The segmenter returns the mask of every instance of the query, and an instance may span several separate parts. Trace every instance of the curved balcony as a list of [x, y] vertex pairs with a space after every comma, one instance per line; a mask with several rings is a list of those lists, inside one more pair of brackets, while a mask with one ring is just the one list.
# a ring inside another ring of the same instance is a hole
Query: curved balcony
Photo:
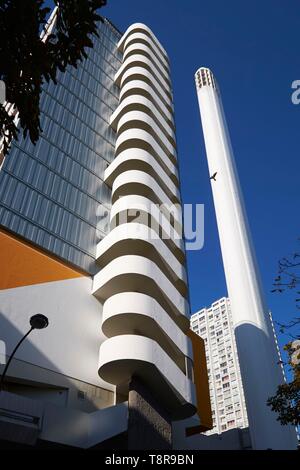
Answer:
[[112, 201], [113, 203], [121, 197], [129, 195], [138, 195], [146, 197], [154, 203], [159, 205], [161, 211], [176, 229], [178, 232], [182, 230], [182, 214], [181, 205], [174, 205], [172, 202], [164, 192], [152, 176], [142, 171], [134, 170], [129, 170], [119, 175], [114, 181], [112, 187]]
[[103, 269], [94, 276], [93, 285], [93, 295], [103, 302], [113, 295], [120, 293], [133, 291], [146, 294], [156, 299], [172, 318], [176, 318], [176, 323], [181, 324], [184, 329], [186, 328], [189, 312], [189, 307], [187, 301], [179, 292], [154, 262], [143, 256], [131, 255], [126, 255], [117, 258], [108, 263]]
[[113, 181], [122, 173], [129, 170], [139, 170], [147, 173], [153, 177], [158, 182], [162, 189], [168, 196], [172, 203], [180, 203], [180, 193], [178, 188], [168, 176], [152, 155], [148, 152], [141, 149], [131, 148], [122, 152], [116, 157], [105, 171], [104, 176], [104, 180], [109, 187], [112, 187]]
[[115, 152], [116, 157], [125, 150], [132, 148], [137, 148], [148, 151], [155, 158], [175, 184], [178, 185], [179, 184], [178, 177], [178, 171], [176, 166], [165, 153], [152, 135], [148, 132], [142, 129], [136, 128], [132, 129], [126, 130], [119, 135], [116, 141]]
[[[180, 356], [192, 358], [192, 345], [190, 340], [187, 336], [168, 314], [154, 298], [144, 294], [133, 292], [124, 292], [113, 296], [106, 300], [103, 307], [102, 330], [107, 337], [112, 337], [121, 334], [134, 334], [135, 331], [144, 336], [150, 335], [151, 338], [157, 340], [158, 343], [165, 343], [169, 344], [168, 352], [172, 357], [175, 353], [178, 361], [179, 354]], [[184, 365], [180, 369], [185, 370]]]
[[155, 231], [143, 224], [132, 222], [115, 227], [105, 238], [98, 243], [96, 251], [96, 261], [102, 268], [112, 260], [125, 255], [135, 255], [144, 256], [156, 263], [160, 269], [173, 284], [182, 295], [187, 295], [187, 280], [185, 268], [178, 260], [164, 242], [160, 239]]
[[178, 233], [175, 228], [171, 226], [169, 219], [161, 212], [157, 206], [153, 205], [152, 201], [145, 197], [136, 195], [128, 195], [121, 198], [114, 203], [111, 209], [110, 218], [110, 223], [111, 229], [124, 223], [132, 222], [141, 223], [152, 228], [158, 234], [180, 262], [183, 263], [185, 258], [184, 251], [184, 243], [182, 237], [182, 232]]
[[122, 97], [122, 91], [124, 86], [129, 83], [133, 81], [141, 81], [147, 83], [151, 88], [151, 93], [156, 95], [162, 102], [167, 108], [169, 112], [173, 113], [173, 104], [172, 99], [164, 90], [160, 84], [156, 79], [157, 78], [145, 68], [139, 66], [135, 66], [125, 71], [121, 79], [120, 87], [121, 87], [120, 97]]
[[130, 45], [129, 45], [124, 48], [124, 56], [123, 54], [124, 61], [129, 57], [136, 54], [142, 55], [144, 56], [152, 62], [156, 69], [159, 74], [164, 77], [165, 80], [169, 85], [171, 87], [169, 72], [162, 66], [160, 62], [156, 57], [149, 46], [141, 43], [136, 42]]
[[129, 111], [120, 118], [118, 122], [117, 130], [119, 135], [126, 130], [134, 128], [134, 129], [138, 128], [144, 130], [150, 134], [157, 142], [163, 151], [170, 159], [175, 165], [177, 161], [177, 154], [176, 150], [175, 145], [171, 143], [159, 126], [158, 126], [153, 118], [147, 113], [142, 111], [137, 110]]
[[130, 26], [126, 31], [120, 40], [118, 44], [118, 49], [122, 51], [123, 51], [125, 42], [129, 37], [135, 33], [142, 33], [147, 35], [153, 42], [156, 46], [167, 63], [169, 65], [169, 61], [168, 56], [165, 50], [161, 44], [148, 26], [142, 23], [135, 23]]
[[136, 111], [142, 112], [148, 114], [148, 116], [152, 118], [161, 131], [173, 146], [177, 145], [176, 144], [176, 139], [174, 129], [169, 124], [164, 115], [159, 108], [153, 106], [153, 101], [144, 96], [138, 95], [131, 95], [126, 98], [120, 103], [118, 107], [112, 115], [110, 119], [110, 124], [113, 129], [117, 131], [119, 120], [123, 117], [129, 112]]
[[173, 419], [182, 419], [193, 415], [196, 411], [196, 404], [194, 388], [193, 384], [159, 345], [156, 341], [146, 337], [135, 335], [122, 335], [116, 336], [107, 340], [101, 345], [99, 355], [99, 374], [104, 380], [116, 385], [128, 382], [134, 374], [138, 374], [153, 393], [159, 397], [159, 401], [168, 409], [171, 414]]
[[173, 115], [158, 95], [148, 83], [142, 80], [131, 80], [125, 84], [122, 88], [120, 92], [120, 99], [119, 106], [121, 106], [123, 102], [126, 98], [142, 96], [151, 102], [155, 106], [156, 110], [164, 119], [168, 125], [173, 131], [175, 134], [175, 127], [173, 117]]
[[124, 45], [124, 50], [126, 50], [126, 48], [135, 44], [143, 44], [151, 49], [152, 54], [154, 54], [156, 58], [168, 74], [170, 73], [170, 68], [169, 64], [161, 53], [160, 51], [150, 37], [143, 33], [133, 33], [125, 40]]
[[[191, 342], [178, 326], [160, 306], [158, 303], [154, 304], [150, 301], [156, 301], [147, 295], [131, 292], [127, 292], [110, 297], [104, 304], [104, 309], [107, 303], [115, 310], [110, 311], [106, 310], [107, 314], [103, 319], [102, 326], [102, 330], [108, 338], [120, 335], [131, 334], [137, 334], [140, 336], [145, 336], [156, 341], [175, 363], [184, 374], [186, 374], [186, 361], [187, 357], [192, 361]], [[110, 302], [111, 299], [125, 302], [116, 306], [116, 302]], [[156, 313], [149, 310], [150, 305], [156, 309]], [[182, 350], [177, 346], [176, 341], [183, 346]], [[137, 300], [132, 304], [131, 300], [132, 297]], [[144, 311], [145, 307], [149, 309]], [[149, 305], [147, 301], [149, 299]]]
[[143, 32], [133, 32], [128, 36], [124, 42], [123, 48], [125, 51], [127, 47], [133, 44], [137, 43], [141, 43], [147, 45], [151, 49], [153, 53], [160, 62], [167, 72], [169, 73], [170, 71], [169, 63], [158, 48], [155, 43], [148, 35]]
[[126, 59], [123, 63], [121, 67], [118, 71], [115, 76], [114, 81], [116, 85], [121, 86], [121, 82], [123, 74], [128, 70], [132, 70], [132, 68], [137, 67], [143, 68], [154, 77], [171, 101], [171, 103], [173, 99], [171, 91], [170, 84], [161, 74], [159, 74], [152, 61], [143, 55], [139, 54], [134, 54]]

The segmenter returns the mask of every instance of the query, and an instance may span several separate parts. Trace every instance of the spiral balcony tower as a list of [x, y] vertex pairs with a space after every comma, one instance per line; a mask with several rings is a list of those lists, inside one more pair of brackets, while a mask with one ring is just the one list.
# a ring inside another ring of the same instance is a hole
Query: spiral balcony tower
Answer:
[[189, 328], [189, 308], [184, 246], [181, 235], [182, 224], [172, 92], [168, 57], [164, 49], [148, 27], [137, 22], [129, 27], [117, 46], [123, 54], [123, 62], [115, 77], [115, 82], [120, 89], [120, 101], [118, 107], [111, 117], [110, 123], [117, 135], [114, 161], [110, 164], [105, 173], [105, 181], [112, 191], [112, 205], [110, 217], [110, 233], [97, 245], [97, 262], [100, 269], [94, 277], [93, 293], [103, 304], [102, 330], [108, 339], [100, 346], [99, 361], [99, 375], [108, 382], [124, 388], [133, 376], [139, 376], [153, 394], [158, 394], [160, 402], [166, 407], [174, 420], [192, 416], [196, 411], [193, 377], [192, 346], [186, 334]]

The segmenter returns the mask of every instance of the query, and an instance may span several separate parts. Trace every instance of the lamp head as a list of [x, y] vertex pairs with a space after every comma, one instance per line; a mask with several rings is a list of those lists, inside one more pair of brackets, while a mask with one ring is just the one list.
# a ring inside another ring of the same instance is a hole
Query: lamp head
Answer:
[[30, 324], [33, 330], [34, 329], [43, 329], [47, 327], [49, 323], [49, 321], [47, 317], [41, 314], [35, 314], [37, 315], [33, 315], [30, 319]]

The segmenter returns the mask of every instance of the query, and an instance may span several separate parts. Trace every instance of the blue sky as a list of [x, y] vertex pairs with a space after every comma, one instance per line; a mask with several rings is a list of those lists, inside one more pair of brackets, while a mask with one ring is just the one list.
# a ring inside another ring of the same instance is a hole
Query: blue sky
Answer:
[[226, 294], [226, 289], [205, 152], [194, 83], [194, 73], [199, 66], [209, 66], [216, 75], [221, 91], [258, 259], [268, 303], [276, 320], [285, 321], [294, 314], [293, 303], [290, 297], [270, 293], [278, 259], [297, 248], [297, 239], [300, 234], [299, 221], [300, 172], [299, 143], [300, 106], [291, 103], [291, 82], [300, 78], [300, 58], [298, 48], [300, 25], [300, 3], [295, 0], [255, 0], [248, 2], [237, 0], [216, 0], [212, 2], [197, 0], [165, 0], [158, 2], [142, 0], [110, 0], [102, 11], [122, 32], [133, 22], [140, 21], [149, 25], [167, 50], [171, 61], [179, 152], [182, 193], [184, 203], [205, 203], [205, 245], [201, 251], [188, 253], [188, 264], [192, 311], [199, 309]]

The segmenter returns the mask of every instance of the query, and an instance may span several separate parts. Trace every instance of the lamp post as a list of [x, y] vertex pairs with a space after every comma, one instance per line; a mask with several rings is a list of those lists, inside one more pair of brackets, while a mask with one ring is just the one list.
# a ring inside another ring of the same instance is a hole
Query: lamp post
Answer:
[[28, 331], [21, 339], [17, 344], [12, 353], [4, 369], [0, 382], [0, 392], [2, 391], [6, 374], [10, 364], [16, 352], [20, 346], [23, 342], [34, 329], [43, 329], [47, 327], [49, 323], [48, 318], [45, 316], [41, 314], [36, 314], [31, 317], [29, 321], [30, 325], [30, 329]]

